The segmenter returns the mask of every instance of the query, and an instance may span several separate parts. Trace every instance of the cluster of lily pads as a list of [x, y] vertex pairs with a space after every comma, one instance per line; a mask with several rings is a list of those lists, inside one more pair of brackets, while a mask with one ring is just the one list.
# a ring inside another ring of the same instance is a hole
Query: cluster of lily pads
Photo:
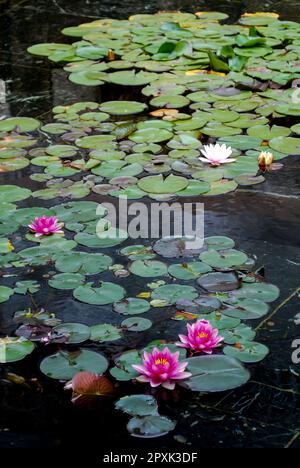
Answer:
[[[73, 296], [73, 300], [100, 307], [109, 307], [116, 318], [110, 323], [100, 323], [90, 326], [80, 323], [65, 323], [46, 309], [28, 309], [15, 312], [14, 320], [18, 325], [15, 337], [5, 337], [0, 339], [0, 363], [10, 363], [21, 360], [33, 352], [35, 347], [51, 343], [59, 346], [56, 353], [45, 357], [40, 364], [41, 371], [48, 377], [64, 381], [72, 380], [80, 371], [109, 376], [110, 386], [113, 381], [134, 381], [139, 373], [131, 366], [140, 364], [143, 352], [167, 348], [172, 352], [178, 350], [175, 341], [157, 340], [150, 343], [143, 349], [126, 349], [127, 334], [137, 334], [149, 330], [155, 322], [173, 320], [178, 322], [178, 331], [183, 331], [187, 323], [206, 319], [218, 331], [225, 341], [222, 347], [210, 356], [198, 355], [188, 358], [186, 349], [180, 348], [180, 359], [188, 363], [188, 371], [192, 377], [179, 383], [184, 388], [198, 392], [211, 392], [222, 391], [237, 387], [248, 381], [250, 374], [243, 364], [258, 362], [268, 354], [268, 347], [255, 341], [255, 332], [245, 321], [261, 318], [268, 313], [270, 303], [278, 298], [279, 290], [255, 273], [254, 260], [243, 252], [236, 249], [233, 239], [219, 236], [206, 238], [203, 248], [191, 249], [191, 238], [164, 238], [151, 245], [120, 245], [126, 242], [126, 236], [115, 233], [115, 238], [108, 236], [98, 237], [94, 230], [96, 221], [105, 223], [107, 211], [93, 202], [73, 202], [55, 206], [47, 210], [43, 208], [18, 208], [12, 204], [28, 195], [25, 189], [5, 185], [6, 205], [11, 204], [11, 211], [0, 218], [1, 226], [10, 236], [0, 238], [1, 251], [0, 264], [3, 278], [9, 284], [0, 286], [0, 302], [6, 302], [15, 294], [28, 294], [32, 297], [39, 291], [40, 285], [37, 281], [16, 281], [15, 277], [29, 267], [34, 270], [47, 267], [49, 271], [42, 276], [50, 288], [61, 290]], [[28, 225], [34, 227], [32, 221], [37, 214], [57, 218], [64, 223], [67, 238], [59, 234], [36, 236], [28, 230]], [[122, 351], [110, 360], [108, 356], [81, 346], [86, 342], [101, 344], [117, 343]], [[134, 290], [128, 295], [124, 286], [118, 283], [130, 275], [136, 278]], [[162, 422], [162, 427], [171, 427], [173, 423], [160, 415], [152, 413], [146, 416]], [[21, 234], [28, 244], [26, 248], [14, 250], [15, 239]], [[112, 256], [104, 252], [110, 247], [114, 247], [114, 253], [123, 258], [122, 263], [115, 264]], [[132, 432], [146, 435], [138, 424]], [[8, 233], [10, 226], [15, 235]], [[131, 422], [134, 428], [137, 420]], [[159, 434], [164, 432], [160, 426]], [[89, 247], [88, 251], [80, 246]]]
[[[299, 114], [297, 81], [300, 77], [300, 25], [294, 22], [280, 21], [275, 14], [245, 14], [236, 25], [220, 24], [227, 18], [226, 14], [207, 12], [194, 15], [183, 13], [159, 13], [155, 15], [138, 15], [124, 21], [106, 19], [66, 29], [64, 33], [81, 39], [73, 44], [38, 44], [28, 50], [34, 54], [47, 56], [54, 62], [70, 62], [64, 67], [73, 82], [84, 85], [98, 85], [110, 83], [120, 86], [141, 86], [141, 101], [78, 102], [53, 108], [54, 122], [43, 125], [33, 118], [10, 118], [0, 121], [0, 172], [22, 169], [30, 164], [37, 168], [37, 173], [30, 175], [33, 180], [46, 183], [46, 187], [34, 192], [33, 196], [43, 199], [59, 197], [82, 198], [92, 192], [118, 197], [137, 199], [147, 196], [156, 199], [170, 199], [175, 196], [219, 195], [233, 191], [240, 185], [251, 185], [263, 182], [265, 178], [258, 165], [258, 157], [262, 151], [272, 152], [275, 162], [300, 152], [300, 127], [296, 120]], [[215, 167], [198, 160], [206, 143], [213, 143], [217, 141], [233, 149], [233, 162]]]
[[[147, 245], [128, 245], [128, 233], [111, 225], [105, 207], [91, 201], [58, 202], [49, 208], [38, 206], [23, 208], [16, 204], [31, 197], [43, 200], [86, 198], [90, 193], [135, 199], [147, 197], [159, 200], [169, 200], [176, 197], [220, 195], [233, 191], [240, 185], [252, 185], [265, 181], [260, 162], [270, 160], [267, 166], [288, 156], [300, 153], [300, 128], [294, 119], [300, 115], [297, 99], [297, 80], [300, 76], [300, 27], [299, 23], [279, 21], [276, 14], [245, 14], [236, 25], [221, 24], [228, 17], [221, 13], [206, 12], [193, 15], [185, 13], [161, 13], [154, 15], [137, 15], [124, 22], [107, 19], [65, 29], [63, 33], [80, 39], [72, 44], [40, 44], [30, 48], [30, 53], [46, 56], [54, 62], [67, 62], [65, 69], [73, 83], [90, 86], [109, 85], [141, 87], [141, 101], [77, 102], [53, 108], [54, 120], [45, 124], [28, 117], [12, 117], [0, 120], [0, 173], [28, 169], [33, 182], [46, 184], [34, 191], [14, 185], [1, 185], [0, 192], [0, 304], [9, 301], [16, 294], [30, 297], [33, 307], [15, 311], [16, 336], [0, 338], [0, 363], [7, 364], [19, 361], [32, 354], [38, 346], [44, 353], [39, 369], [46, 377], [66, 382], [66, 389], [72, 389], [74, 403], [81, 396], [116, 394], [116, 382], [133, 382], [133, 392], [147, 387], [139, 382], [139, 369], [151, 353], [162, 352], [179, 353], [180, 362], [184, 363], [189, 377], [175, 383], [182, 391], [217, 392], [235, 388], [249, 381], [250, 373], [244, 364], [260, 362], [268, 353], [268, 347], [255, 341], [255, 332], [250, 323], [267, 315], [270, 303], [278, 299], [279, 291], [256, 272], [254, 258], [237, 249], [234, 240], [223, 236], [207, 237], [202, 248], [192, 248], [192, 238], [164, 238]], [[121, 397], [115, 407], [131, 416], [127, 429], [134, 435], [144, 437], [163, 435], [176, 427], [174, 422], [159, 414], [155, 396], [140, 394]], [[65, 322], [47, 309], [45, 297], [51, 289], [60, 291], [71, 300], [97, 307], [100, 313], [109, 311], [111, 322], [101, 321], [90, 326], [83, 323]], [[189, 349], [177, 347], [178, 333], [185, 333], [187, 324], [203, 321], [218, 331], [223, 340], [211, 355], [191, 354]], [[154, 323], [169, 323], [175, 331], [170, 339], [159, 339], [135, 348], [128, 346], [130, 336], [146, 336]], [[217, 166], [202, 158], [205, 145], [217, 142], [232, 148], [232, 159]], [[43, 286], [44, 307], [38, 307], [35, 299]], [[46, 355], [46, 344], [57, 345], [56, 353]], [[127, 292], [123, 279], [131, 276], [134, 280]], [[31, 273], [37, 272], [41, 281], [32, 278]], [[111, 355], [111, 345], [120, 352]], [[261, 152], [273, 153], [261, 158]]]

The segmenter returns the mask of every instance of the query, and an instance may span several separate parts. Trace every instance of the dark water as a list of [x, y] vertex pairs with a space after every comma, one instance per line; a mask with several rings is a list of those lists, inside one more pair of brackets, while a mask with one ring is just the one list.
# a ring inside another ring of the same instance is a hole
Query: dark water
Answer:
[[[291, 342], [300, 335], [292, 319], [299, 311], [299, 295], [292, 293], [300, 287], [299, 272], [300, 259], [299, 218], [300, 157], [293, 157], [286, 161], [284, 170], [268, 175], [266, 184], [255, 190], [244, 190], [222, 197], [205, 200], [206, 235], [222, 234], [234, 238], [241, 249], [258, 256], [258, 265], [265, 267], [267, 280], [281, 288], [281, 296], [271, 311], [272, 316], [262, 323], [257, 322], [258, 332], [257, 341], [265, 343], [270, 347], [271, 354], [261, 364], [253, 366], [251, 380], [246, 386], [226, 394], [207, 396], [183, 394], [178, 402], [168, 401], [163, 402], [164, 413], [179, 421], [176, 430], [164, 438], [152, 441], [135, 439], [128, 436], [125, 427], [127, 418], [112, 412], [110, 403], [90, 412], [81, 412], [74, 409], [58, 383], [42, 377], [37, 368], [38, 355], [26, 359], [26, 367], [22, 363], [12, 366], [11, 370], [30, 379], [38, 376], [39, 384], [31, 380], [28, 387], [1, 384], [0, 447], [79, 447], [102, 450], [111, 448], [130, 451], [157, 449], [167, 451], [194, 451], [207, 447], [300, 447], [300, 396], [299, 379], [291, 369]], [[77, 86], [68, 81], [64, 72], [45, 61], [26, 54], [26, 48], [33, 43], [62, 41], [59, 31], [64, 27], [74, 25], [100, 17], [126, 18], [130, 14], [180, 8], [187, 11], [210, 10], [216, 9], [229, 13], [233, 22], [245, 11], [278, 11], [284, 19], [300, 20], [300, 1], [266, 1], [262, 7], [261, 1], [214, 1], [198, 2], [188, 1], [98, 0], [66, 0], [0, 1], [0, 86], [6, 90], [6, 100], [0, 105], [1, 115], [27, 115], [46, 118], [53, 106], [81, 100], [101, 99], [101, 91]], [[53, 312], [66, 321], [81, 321], [90, 325], [109, 318], [109, 311], [105, 311], [100, 320], [97, 308], [76, 303], [69, 298], [70, 294], [58, 295], [52, 290], [45, 289], [36, 296], [41, 303], [48, 302]], [[28, 305], [20, 295], [17, 300], [0, 307], [0, 334], [10, 333], [14, 329], [11, 318], [15, 311]], [[130, 346], [140, 346], [154, 338], [165, 336], [165, 324], [158, 315], [150, 334], [137, 338]], [[1, 176], [0, 183], [28, 184], [28, 178], [16, 179], [14, 174]], [[186, 443], [180, 442], [174, 436], [184, 436]], [[133, 285], [125, 284], [128, 291]], [[52, 353], [49, 347], [45, 353]]]

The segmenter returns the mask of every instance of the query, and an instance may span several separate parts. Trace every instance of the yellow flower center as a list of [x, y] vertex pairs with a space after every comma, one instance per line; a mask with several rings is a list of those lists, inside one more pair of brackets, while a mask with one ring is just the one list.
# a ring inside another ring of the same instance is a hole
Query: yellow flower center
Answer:
[[168, 360], [164, 358], [160, 358], [155, 360], [155, 365], [161, 365], [159, 364], [166, 365], [168, 362]]
[[199, 338], [208, 338], [208, 334], [204, 332], [201, 332], [198, 334]]

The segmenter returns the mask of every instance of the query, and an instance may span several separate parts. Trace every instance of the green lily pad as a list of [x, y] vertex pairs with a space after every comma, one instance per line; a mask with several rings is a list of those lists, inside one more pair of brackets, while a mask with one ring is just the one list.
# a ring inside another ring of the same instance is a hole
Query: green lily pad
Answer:
[[135, 142], [140, 144], [143, 143], [159, 143], [164, 141], [169, 140], [173, 137], [173, 133], [165, 129], [147, 128], [143, 129], [138, 130], [134, 133], [129, 136], [129, 139]]
[[0, 303], [6, 302], [14, 293], [14, 290], [12, 288], [5, 286], [0, 286]]
[[31, 191], [28, 189], [12, 185], [1, 185], [0, 188], [0, 202], [6, 202], [4, 203], [10, 202], [14, 202], [24, 200], [31, 196]]
[[39, 121], [35, 119], [27, 117], [12, 117], [0, 121], [0, 131], [12, 131], [17, 129], [17, 131], [22, 132], [30, 132], [38, 129], [40, 125]]
[[208, 392], [218, 392], [233, 389], [245, 384], [249, 380], [250, 376], [249, 372], [245, 369], [239, 361], [233, 357], [217, 355], [211, 356], [200, 356], [187, 359], [188, 365], [187, 370], [192, 373], [192, 377], [186, 381], [184, 381], [181, 385], [193, 391]]
[[68, 338], [66, 343], [71, 344], [76, 344], [81, 343], [88, 340], [90, 337], [91, 332], [89, 327], [83, 324], [77, 323], [64, 323], [54, 327], [53, 331], [59, 334], [62, 334], [67, 336]]
[[112, 259], [108, 256], [99, 253], [95, 254], [96, 253], [91, 254], [84, 252], [71, 252], [61, 255], [57, 260], [55, 265], [58, 270], [64, 273], [80, 273], [84, 275], [92, 275], [104, 272], [112, 265]]
[[271, 149], [278, 151], [285, 154], [298, 155], [300, 152], [300, 141], [298, 138], [290, 137], [285, 137], [281, 136], [281, 137], [274, 138], [268, 142]]
[[224, 351], [225, 355], [230, 356], [239, 360], [245, 363], [254, 363], [262, 361], [269, 353], [269, 349], [265, 345], [251, 341], [243, 341], [238, 348], [230, 346], [225, 346]]
[[126, 331], [131, 332], [139, 332], [148, 330], [152, 326], [152, 322], [150, 320], [143, 318], [135, 316], [136, 317], [131, 317], [126, 319], [121, 323], [121, 327]]
[[78, 287], [83, 284], [85, 280], [84, 276], [78, 273], [62, 273], [60, 274], [54, 275], [50, 281], [49, 279], [49, 285], [55, 289], [68, 290], [74, 289]]
[[225, 236], [213, 236], [205, 238], [205, 245], [210, 249], [217, 250], [231, 249], [235, 247], [235, 243], [232, 239]]
[[32, 342], [25, 339], [21, 337], [8, 337], [4, 338], [0, 338], [0, 363], [4, 364], [7, 363], [19, 361], [23, 359], [28, 355], [32, 353], [35, 347], [35, 346]]
[[140, 113], [147, 109], [147, 105], [146, 104], [133, 101], [110, 101], [102, 104], [100, 108], [101, 111], [107, 113], [111, 115], [132, 115]]
[[116, 302], [113, 307], [114, 311], [123, 315], [138, 315], [149, 311], [150, 309], [150, 304], [146, 300], [134, 298], [127, 298], [122, 301]]
[[138, 184], [138, 187], [145, 192], [149, 193], [158, 194], [166, 194], [179, 192], [185, 189], [188, 185], [188, 180], [182, 177], [171, 175], [165, 179], [161, 174], [156, 176], [152, 176], [146, 177], [140, 180]]
[[188, 280], [197, 279], [203, 274], [210, 272], [212, 270], [210, 266], [202, 262], [192, 262], [194, 263], [178, 264], [174, 264], [170, 266], [168, 271], [170, 275], [177, 279]]
[[279, 298], [280, 293], [279, 288], [275, 286], [267, 283], [255, 283], [253, 284], [243, 284], [243, 286], [236, 294], [238, 298], [253, 299], [257, 299], [264, 302], [272, 302]]
[[117, 401], [115, 405], [116, 409], [123, 411], [123, 412], [132, 416], [137, 416], [141, 417], [144, 416], [148, 416], [157, 414], [158, 410], [158, 406], [156, 401], [154, 397], [149, 395], [129, 395], [131, 396], [126, 396]]
[[122, 337], [120, 329], [113, 325], [109, 324], [98, 324], [100, 325], [95, 325], [91, 327], [90, 328], [91, 334], [91, 338], [89, 338], [93, 341], [106, 342], [111, 341], [115, 341], [121, 339]]
[[207, 252], [203, 252], [200, 256], [200, 259], [212, 267], [219, 269], [231, 269], [235, 267], [243, 265], [248, 259], [247, 255], [242, 252], [232, 249], [226, 250], [208, 250]]
[[267, 125], [257, 125], [259, 126], [254, 126], [248, 129], [247, 132], [249, 136], [253, 136], [265, 140], [270, 140], [274, 138], [283, 137], [287, 137], [291, 132], [289, 128], [278, 126], [275, 125], [271, 127]]
[[106, 282], [101, 282], [98, 288], [93, 287], [89, 285], [80, 286], [74, 290], [73, 294], [76, 299], [82, 302], [93, 305], [105, 305], [112, 304], [121, 300], [125, 297], [126, 291], [120, 286], [112, 283]]
[[129, 270], [134, 274], [138, 276], [151, 278], [152, 277], [159, 277], [167, 275], [168, 271], [168, 270], [167, 266], [163, 263], [158, 261], [152, 260], [136, 260], [129, 266]]
[[43, 373], [48, 377], [59, 380], [68, 381], [72, 379], [77, 373], [85, 371], [97, 374], [103, 374], [106, 370], [108, 366], [108, 362], [104, 356], [99, 353], [84, 349], [80, 349], [79, 351], [71, 352], [59, 352], [45, 358], [42, 362], [40, 368], [42, 373]]
[[198, 294], [195, 288], [191, 286], [188, 286], [176, 284], [167, 284], [169, 285], [162, 286], [154, 290], [152, 294], [152, 300], [161, 300], [166, 301], [169, 305], [176, 304], [180, 300], [184, 299], [193, 300], [197, 298]]

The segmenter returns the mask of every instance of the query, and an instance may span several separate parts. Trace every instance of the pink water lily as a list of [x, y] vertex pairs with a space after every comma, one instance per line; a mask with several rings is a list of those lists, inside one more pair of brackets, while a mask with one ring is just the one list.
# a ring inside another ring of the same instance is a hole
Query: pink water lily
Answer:
[[179, 362], [180, 352], [171, 353], [168, 347], [165, 347], [162, 351], [157, 348], [153, 349], [152, 353], [144, 352], [142, 365], [131, 365], [136, 370], [142, 374], [136, 378], [141, 382], [149, 382], [152, 387], [156, 387], [161, 386], [172, 391], [175, 387], [176, 381], [189, 378], [193, 374], [185, 371], [188, 364], [187, 362]]
[[225, 339], [219, 335], [219, 330], [213, 328], [210, 322], [206, 320], [199, 320], [192, 325], [188, 324], [187, 327], [188, 332], [187, 336], [185, 335], [179, 335], [180, 342], [176, 343], [179, 347], [187, 348], [197, 352], [202, 352], [208, 354], [212, 354], [212, 350], [217, 347]]
[[52, 216], [51, 217], [45, 216], [41, 216], [43, 217], [37, 217], [28, 227], [30, 228], [31, 232], [35, 233], [35, 237], [48, 236], [54, 234], [63, 234], [62, 228], [64, 225], [64, 223], [59, 223], [56, 217]]
[[219, 166], [223, 164], [234, 162], [237, 160], [230, 157], [233, 151], [231, 147], [227, 147], [224, 143], [223, 145], [217, 144], [214, 145], [210, 144], [211, 145], [205, 145], [203, 150], [200, 152], [205, 156], [199, 158], [202, 162], [210, 164], [212, 166]]

